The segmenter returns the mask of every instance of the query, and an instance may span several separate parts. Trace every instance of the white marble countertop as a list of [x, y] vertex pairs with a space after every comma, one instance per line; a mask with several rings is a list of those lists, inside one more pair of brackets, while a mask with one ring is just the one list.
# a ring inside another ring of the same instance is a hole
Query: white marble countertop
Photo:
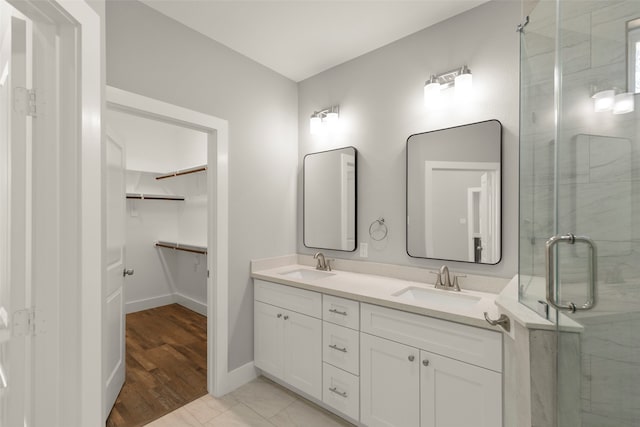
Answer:
[[[496, 299], [496, 303], [502, 312], [508, 315], [512, 320], [517, 322], [528, 329], [557, 330], [556, 323], [544, 318], [525, 305], [519, 302], [518, 291], [519, 276], [515, 275], [505, 288]], [[560, 314], [561, 318], [561, 323], [560, 330], [568, 332], [582, 332], [583, 328], [580, 323], [564, 314]], [[540, 300], [544, 302], [544, 279], [527, 277], [526, 280], [530, 283], [532, 280], [539, 281], [536, 286], [530, 289], [530, 296]], [[553, 316], [553, 309], [551, 313]]]
[[[311, 279], [293, 279], [282, 274], [296, 270], [310, 270], [315, 271], [314, 267], [292, 263], [286, 265], [252, 271], [253, 278], [295, 287], [400, 310], [496, 331], [503, 331], [500, 327], [489, 325], [484, 318], [484, 312], [488, 312], [491, 318], [498, 318], [498, 308], [495, 303], [497, 294], [469, 290], [463, 289], [458, 295], [474, 296], [480, 298], [477, 303], [467, 306], [427, 301], [408, 301], [394, 294], [408, 287], [424, 288], [434, 290], [433, 286], [425, 283], [375, 275], [336, 270], [332, 271], [333, 275], [326, 277]], [[436, 290], [436, 292], [453, 293], [449, 291]]]

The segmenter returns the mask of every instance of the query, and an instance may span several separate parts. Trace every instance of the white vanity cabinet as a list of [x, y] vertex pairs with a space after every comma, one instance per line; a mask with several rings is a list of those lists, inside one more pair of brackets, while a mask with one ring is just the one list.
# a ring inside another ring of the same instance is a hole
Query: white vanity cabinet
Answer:
[[366, 426], [405, 427], [420, 427], [420, 367], [419, 363], [420, 351], [412, 347], [361, 332], [361, 416], [360, 421]]
[[361, 423], [371, 427], [451, 427], [455, 426], [498, 427], [502, 425], [502, 337], [500, 333], [367, 304], [361, 304]]
[[297, 288], [255, 279], [255, 365], [264, 372], [305, 393], [346, 418], [368, 427], [502, 427], [502, 334], [498, 332]]
[[322, 399], [322, 346], [321, 294], [282, 285], [256, 280], [255, 285], [254, 318], [254, 360], [257, 367], [315, 398]]
[[420, 358], [421, 418], [420, 427], [478, 426], [483, 427], [502, 426], [502, 374], [425, 351], [421, 351]]

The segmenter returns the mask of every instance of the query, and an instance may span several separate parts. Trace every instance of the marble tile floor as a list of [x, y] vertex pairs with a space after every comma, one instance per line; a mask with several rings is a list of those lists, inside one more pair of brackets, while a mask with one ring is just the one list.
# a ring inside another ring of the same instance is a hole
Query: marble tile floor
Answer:
[[352, 425], [305, 399], [297, 395], [264, 377], [260, 377], [219, 399], [209, 395], [204, 396], [182, 407], [147, 425], [149, 427], [304, 427], [343, 427]]

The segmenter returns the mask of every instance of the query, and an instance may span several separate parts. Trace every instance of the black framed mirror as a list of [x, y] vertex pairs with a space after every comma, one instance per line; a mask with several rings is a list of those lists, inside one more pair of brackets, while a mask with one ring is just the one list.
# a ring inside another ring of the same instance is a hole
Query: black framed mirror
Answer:
[[357, 151], [353, 146], [321, 152], [308, 154], [304, 157], [303, 168], [303, 241], [305, 246], [311, 248], [345, 251], [355, 251], [357, 244]]
[[502, 125], [496, 119], [439, 130], [411, 135], [407, 140], [407, 254], [412, 257], [497, 265], [501, 258], [501, 228]]

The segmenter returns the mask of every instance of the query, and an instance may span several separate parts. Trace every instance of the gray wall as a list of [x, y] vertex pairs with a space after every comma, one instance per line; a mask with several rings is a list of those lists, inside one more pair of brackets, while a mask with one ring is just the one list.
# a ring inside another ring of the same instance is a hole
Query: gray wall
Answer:
[[[515, 29], [520, 20], [520, 2], [496, 1], [481, 6], [303, 81], [299, 85], [299, 171], [305, 154], [350, 145], [359, 149], [358, 169], [358, 241], [369, 243], [369, 261], [436, 268], [442, 262], [410, 258], [405, 251], [405, 146], [407, 137], [412, 134], [496, 118], [503, 124], [503, 257], [499, 265], [491, 266], [448, 262], [453, 270], [473, 273], [510, 277], [517, 272], [518, 252], [518, 147], [519, 97], [519, 39]], [[452, 104], [435, 111], [427, 111], [423, 103], [423, 84], [430, 74], [448, 71], [467, 63], [472, 71], [474, 80], [474, 98], [463, 105], [453, 105], [453, 90], [444, 94]], [[324, 137], [309, 134], [309, 117], [313, 111], [339, 103], [342, 132]], [[382, 215], [390, 229], [387, 242], [374, 242], [368, 235], [369, 224]], [[313, 250], [304, 247], [302, 240], [302, 191], [299, 185], [298, 204], [298, 251], [309, 255]], [[332, 257], [361, 259], [358, 254], [327, 251]]]
[[250, 259], [295, 253], [297, 130], [297, 87], [295, 83], [136, 1], [108, 1], [106, 8], [107, 84], [126, 90], [229, 120], [230, 153], [229, 158], [230, 188], [229, 231], [229, 370], [253, 360], [253, 290], [250, 277]]

